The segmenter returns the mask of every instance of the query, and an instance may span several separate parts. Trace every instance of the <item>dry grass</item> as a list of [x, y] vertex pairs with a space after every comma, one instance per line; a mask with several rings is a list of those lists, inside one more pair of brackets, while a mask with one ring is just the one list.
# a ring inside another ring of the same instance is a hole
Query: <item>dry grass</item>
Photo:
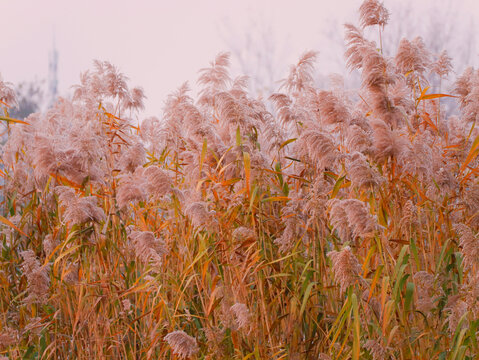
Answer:
[[[283, 84], [284, 93], [273, 94], [270, 102], [249, 98], [243, 78], [230, 79], [227, 54], [221, 54], [200, 76], [202, 90], [197, 101], [189, 96], [186, 84], [168, 98], [162, 120], [148, 118], [138, 128], [131, 120], [142, 106], [143, 92], [138, 88], [130, 89], [126, 79], [112, 64], [96, 62], [94, 70], [84, 74], [72, 100], [61, 99], [52, 109], [19, 122], [9, 117], [8, 109], [15, 101], [8, 84], [0, 82], [0, 98], [9, 137], [3, 149], [4, 207], [0, 271], [0, 353], [10, 359], [310, 359], [472, 359], [478, 355], [479, 297], [478, 256], [479, 204], [479, 132], [475, 126], [479, 112], [479, 71], [471, 69], [457, 80], [454, 93], [461, 112], [447, 118], [439, 100], [446, 94], [433, 94], [427, 84], [432, 70], [444, 79], [450, 70], [447, 53], [436, 59], [419, 39], [401, 42], [396, 58], [388, 58], [354, 26], [347, 25], [348, 64], [362, 73], [362, 87], [354, 93], [337, 87], [329, 91], [317, 89], [313, 82], [314, 52], [305, 53]], [[361, 25], [378, 27], [380, 37], [389, 15], [382, 4], [369, 0], [361, 7]]]

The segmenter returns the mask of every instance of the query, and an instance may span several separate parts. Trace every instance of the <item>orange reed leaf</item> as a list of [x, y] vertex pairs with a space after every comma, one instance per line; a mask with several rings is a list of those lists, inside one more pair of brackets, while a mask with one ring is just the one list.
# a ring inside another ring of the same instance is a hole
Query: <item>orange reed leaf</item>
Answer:
[[25, 233], [11, 222], [11, 221], [0, 215], [0, 222], [1, 222], [11, 227], [23, 235], [28, 237], [29, 236]]
[[30, 125], [30, 124], [24, 121], [18, 119], [2, 116], [0, 116], [0, 120], [7, 121], [5, 122], [19, 123], [23, 124]]

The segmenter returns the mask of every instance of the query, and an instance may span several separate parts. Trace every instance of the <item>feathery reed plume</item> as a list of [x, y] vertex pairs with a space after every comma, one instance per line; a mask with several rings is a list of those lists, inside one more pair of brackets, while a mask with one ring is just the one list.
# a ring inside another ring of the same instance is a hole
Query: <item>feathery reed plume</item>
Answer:
[[[462, 113], [463, 113], [463, 119], [467, 122], [474, 122], [478, 121], [479, 117], [479, 69], [470, 72], [471, 76], [468, 84], [465, 84], [465, 89], [458, 91], [458, 87], [463, 83], [465, 83], [465, 79], [461, 78], [456, 84], [456, 89], [460, 97]], [[467, 76], [467, 72], [462, 76]]]
[[338, 230], [338, 234], [343, 241], [349, 240], [350, 238], [371, 236], [378, 226], [366, 206], [362, 201], [355, 199], [349, 199], [343, 200], [333, 199], [329, 201], [330, 205], [330, 221], [334, 229]]
[[447, 50], [443, 50], [436, 61], [433, 63], [431, 68], [433, 72], [442, 78], [447, 77], [448, 75], [452, 70], [452, 59], [448, 54]]
[[57, 186], [55, 189], [59, 197], [60, 202], [65, 209], [64, 216], [65, 221], [74, 224], [81, 224], [90, 221], [99, 222], [105, 219], [105, 215], [103, 209], [97, 206], [97, 200], [95, 196], [82, 197], [78, 196], [73, 189], [65, 186]]
[[304, 235], [304, 230], [298, 222], [296, 218], [287, 218], [285, 222], [286, 224], [285, 228], [280, 236], [274, 240], [274, 243], [279, 246], [279, 250], [284, 253], [292, 249], [296, 241], [301, 238], [302, 235]]
[[[376, 118], [380, 119], [393, 128], [398, 128], [403, 121], [403, 116], [400, 111], [400, 109], [395, 106], [392, 99], [385, 91], [381, 90], [385, 83], [380, 80], [379, 86], [382, 88], [377, 91], [375, 90], [370, 91], [370, 99], [373, 111]], [[385, 77], [381, 75], [382, 80]]]
[[364, 38], [363, 34], [358, 28], [351, 24], [345, 24], [346, 31], [345, 34], [346, 44], [347, 48], [345, 54], [347, 61], [347, 67], [351, 70], [361, 69], [363, 65], [363, 61], [366, 55], [373, 52], [375, 48], [374, 43], [370, 42]]
[[389, 85], [388, 90], [388, 95], [391, 103], [391, 107], [395, 107], [389, 110], [395, 111], [397, 109], [400, 113], [402, 117], [413, 112], [415, 104], [410, 95], [410, 93], [405, 77], [397, 77], [393, 83]]
[[94, 66], [96, 67], [98, 75], [103, 76], [104, 86], [104, 90], [107, 95], [113, 97], [117, 96], [122, 99], [128, 96], [128, 89], [127, 82], [128, 78], [123, 74], [112, 64], [107, 61], [94, 60]]
[[214, 327], [203, 329], [207, 340], [207, 344], [208, 348], [213, 355], [219, 358], [224, 358], [226, 349], [226, 347], [223, 341], [225, 337], [225, 330], [216, 326]]
[[[444, 166], [439, 167], [435, 172], [435, 176], [436, 182], [440, 188], [444, 192], [450, 192], [457, 188], [458, 182], [451, 167], [445, 164], [440, 164]], [[477, 208], [477, 203], [471, 204], [466, 200], [466, 207], [470, 209], [473, 208]], [[471, 199], [471, 201], [473, 197], [479, 196], [479, 194], [472, 194], [475, 192], [473, 188], [468, 194], [472, 196], [467, 199]], [[471, 208], [470, 205], [474, 205]]]
[[191, 103], [184, 103], [181, 108], [183, 119], [187, 132], [187, 140], [192, 147], [196, 147], [203, 142], [204, 139], [207, 139], [209, 145], [213, 147], [218, 143], [218, 134], [216, 134], [215, 130], [213, 125], [207, 121], [203, 115], [196, 106]]
[[237, 99], [239, 99], [246, 100], [248, 96], [248, 85], [249, 77], [245, 75], [243, 75], [235, 78], [231, 87], [230, 94]]
[[12, 193], [15, 191], [20, 194], [25, 195], [29, 193], [35, 189], [35, 186], [33, 177], [28, 169], [28, 165], [20, 161], [14, 168], [13, 174], [9, 174], [10, 176], [4, 181], [6, 182], [4, 192], [7, 193]]
[[162, 239], [156, 238], [152, 232], [146, 231], [132, 231], [129, 236], [129, 238], [132, 242], [132, 246], [136, 256], [139, 260], [146, 264], [151, 263], [155, 267], [161, 267], [162, 265], [164, 256], [168, 253], [168, 249], [166, 245]]
[[15, 92], [11, 83], [2, 81], [2, 77], [0, 73], [0, 101], [1, 101], [7, 104], [8, 106], [12, 107], [16, 107], [18, 106], [17, 99]]
[[464, 300], [468, 306], [468, 308], [474, 319], [477, 319], [479, 316], [479, 274], [475, 273], [469, 272], [465, 282], [461, 287], [461, 291], [464, 295]]
[[406, 39], [402, 39], [399, 45], [395, 59], [397, 67], [402, 74], [405, 74], [411, 71], [415, 71], [416, 73], [421, 74], [427, 70], [429, 62], [429, 54], [425, 48], [422, 38], [418, 37], [411, 41]]
[[364, 87], [377, 94], [385, 94], [382, 96], [386, 96], [386, 86], [393, 84], [397, 81], [398, 77], [394, 70], [392, 62], [384, 57], [379, 53], [370, 47], [363, 48], [364, 54], [362, 65], [363, 70], [361, 75], [363, 87]]
[[[94, 181], [102, 182], [105, 174], [104, 169], [105, 163], [97, 160], [106, 158], [105, 151], [105, 139], [100, 130], [98, 123], [91, 121], [84, 123], [76, 122], [67, 136], [63, 135], [63, 146], [57, 148], [61, 163], [61, 172], [68, 178], [80, 184], [87, 177]], [[61, 121], [68, 121], [66, 118]]]
[[182, 359], [185, 359], [194, 355], [199, 352], [199, 348], [197, 342], [195, 338], [190, 336], [181, 330], [177, 330], [179, 331], [174, 331], [167, 334], [164, 338], [168, 343], [172, 349], [174, 354], [178, 356]]
[[[164, 143], [177, 148], [179, 140], [184, 134], [184, 111], [183, 113], [184, 106], [192, 101], [189, 95], [187, 95], [190, 89], [187, 83], [184, 83], [174, 92], [168, 95], [163, 112], [164, 116], [163, 122], [158, 130], [150, 126], [150, 131], [152, 131], [152, 135], [160, 135], [160, 139], [164, 138]], [[158, 141], [158, 139], [152, 138], [150, 142], [154, 143]], [[151, 120], [155, 123], [156, 119], [152, 118]]]
[[[2, 147], [2, 159], [5, 165], [12, 167], [19, 162], [23, 162], [28, 161], [22, 156], [22, 151], [27, 147], [33, 143], [34, 133], [34, 128], [31, 126], [12, 126], [6, 143]], [[39, 119], [39, 114], [32, 114], [26, 119], [30, 123], [36, 123]], [[27, 168], [25, 165], [25, 169]]]
[[91, 72], [87, 71], [81, 75], [81, 84], [74, 86], [75, 92], [74, 90], [73, 101], [83, 101], [88, 104], [100, 103], [107, 98], [117, 98], [123, 101], [130, 98], [127, 82], [128, 78], [124, 75], [113, 65], [106, 61], [93, 60], [95, 71]]
[[479, 241], [468, 226], [464, 224], [457, 224], [454, 229], [458, 232], [460, 241], [459, 242], [463, 256], [464, 268], [467, 269], [472, 269], [474, 265], [478, 263], [479, 259]]
[[246, 328], [250, 326], [250, 318], [251, 316], [249, 310], [245, 304], [239, 303], [235, 303], [230, 309], [233, 313], [235, 317], [238, 329], [241, 329]]
[[44, 239], [43, 242], [43, 246], [46, 257], [49, 257], [52, 253], [55, 248], [60, 244], [59, 240], [52, 234], [47, 234]]
[[418, 135], [411, 144], [412, 146], [405, 151], [400, 156], [400, 162], [404, 172], [408, 172], [411, 174], [417, 175], [419, 179], [427, 179], [432, 177], [433, 172], [433, 168], [435, 164], [434, 153], [435, 149], [440, 154], [440, 150], [430, 140], [435, 141], [427, 137], [427, 133], [422, 135]]
[[142, 144], [138, 142], [135, 144], [127, 148], [127, 149], [121, 156], [118, 161], [120, 169], [125, 172], [134, 172], [138, 166], [143, 165], [146, 159], [146, 153], [144, 148]]
[[341, 157], [341, 155], [338, 151], [329, 133], [323, 131], [317, 128], [310, 128], [312, 129], [307, 129], [302, 132], [295, 145], [295, 149], [300, 156], [306, 159], [319, 169], [321, 170], [332, 167]]
[[347, 160], [347, 169], [352, 185], [358, 188], [368, 188], [375, 187], [382, 183], [384, 179], [375, 168], [371, 167], [364, 155], [358, 152], [354, 152]]
[[289, 75], [287, 79], [283, 80], [280, 89], [285, 88], [287, 92], [291, 93], [296, 92], [301, 92], [310, 89], [313, 84], [313, 76], [314, 64], [317, 58], [317, 52], [312, 51], [308, 51], [303, 54], [296, 65], [291, 66]]
[[367, 154], [371, 151], [372, 144], [371, 137], [371, 130], [369, 129], [366, 130], [356, 124], [352, 124], [347, 128], [346, 139], [346, 146], [350, 152], [359, 152]]
[[326, 124], [333, 124], [348, 123], [351, 115], [345, 102], [342, 98], [338, 96], [331, 91], [320, 91], [318, 94], [319, 102], [318, 100], [320, 114], [322, 121]]
[[217, 92], [226, 90], [227, 85], [231, 82], [231, 79], [228, 72], [230, 53], [219, 53], [216, 57], [214, 61], [210, 63], [210, 67], [201, 69], [198, 83], [202, 88], [198, 102], [199, 105], [208, 105], [212, 106], [214, 103], [214, 97]]
[[[465, 207], [466, 214], [471, 215], [467, 217], [466, 223], [467, 221], [471, 227], [473, 227], [475, 231], [479, 222], [479, 186], [475, 184], [470, 185], [461, 192], [460, 200], [459, 204]], [[455, 187], [449, 187], [445, 186], [443, 187], [446, 191], [455, 189]], [[454, 180], [451, 185], [457, 187], [457, 179], [454, 178]], [[444, 170], [444, 175], [448, 174], [448, 170]], [[464, 222], [464, 220], [459, 220], [455, 223]]]
[[373, 360], [382, 360], [391, 359], [386, 348], [385, 348], [380, 340], [371, 340], [371, 339], [365, 342], [364, 348], [368, 350], [371, 355]]
[[19, 338], [19, 334], [18, 330], [13, 329], [9, 327], [5, 327], [1, 333], [0, 334], [0, 347], [7, 347], [13, 345], [17, 343]]
[[475, 74], [475, 70], [471, 67], [466, 68], [461, 76], [457, 78], [454, 84], [454, 90], [459, 96], [461, 108], [463, 110], [469, 102], [468, 96], [472, 89], [472, 80]]
[[128, 173], [120, 176], [120, 182], [117, 191], [116, 198], [118, 205], [120, 209], [124, 208], [130, 203], [135, 203], [139, 201], [145, 201], [147, 197], [145, 190], [143, 175], [143, 168], [137, 168], [133, 174]]
[[191, 222], [195, 227], [200, 228], [205, 228], [209, 230], [213, 230], [217, 227], [218, 223], [215, 217], [217, 212], [213, 210], [208, 210], [208, 205], [204, 202], [192, 202], [186, 206], [184, 211], [186, 215], [190, 218]]
[[285, 94], [279, 93], [274, 93], [268, 98], [273, 102], [276, 112], [277, 118], [282, 125], [285, 126], [293, 124], [295, 125], [298, 121], [304, 122], [307, 117], [305, 112], [303, 109], [293, 105], [293, 102], [289, 96]]
[[305, 243], [307, 239], [307, 235], [305, 223], [305, 218], [303, 215], [303, 210], [305, 203], [304, 195], [302, 190], [297, 191], [293, 191], [288, 195], [291, 199], [288, 203], [282, 210], [282, 218], [284, 219], [285, 227], [281, 235], [273, 241], [279, 248], [280, 252], [286, 252], [292, 249], [296, 242], [301, 239]]
[[369, 211], [364, 202], [356, 199], [349, 199], [345, 200], [342, 200], [342, 203], [347, 216], [348, 223], [352, 231], [353, 237], [362, 236], [360, 237], [371, 236], [377, 227], [375, 220]]
[[322, 354], [319, 354], [319, 360], [332, 360], [332, 358], [328, 355], [324, 353], [320, 353]]
[[325, 215], [327, 210], [328, 192], [330, 190], [330, 186], [327, 182], [322, 179], [318, 179], [311, 185], [306, 193], [304, 204], [301, 201], [298, 205], [298, 210], [302, 212], [307, 218], [307, 223], [305, 227], [307, 229], [313, 224], [322, 228], [326, 228], [326, 222]]
[[130, 300], [126, 298], [121, 301], [122, 305], [122, 309], [121, 314], [124, 315], [131, 315], [133, 312], [133, 306]]
[[423, 313], [428, 314], [434, 308], [433, 297], [434, 275], [430, 274], [425, 271], [418, 271], [413, 277], [416, 287], [415, 287], [417, 294], [418, 298], [416, 308]]
[[375, 157], [376, 157], [378, 161], [383, 161], [389, 157], [398, 157], [408, 149], [409, 149], [409, 142], [404, 133], [399, 129], [391, 130], [387, 124], [379, 120], [370, 122], [373, 130], [373, 141]]
[[355, 285], [356, 283], [364, 281], [360, 275], [361, 271], [361, 266], [355, 256], [353, 255], [349, 246], [345, 246], [342, 250], [338, 251], [331, 251], [327, 254], [330, 259], [332, 263], [332, 268], [334, 276], [335, 281], [340, 284], [340, 289], [341, 293], [346, 292], [349, 286]]
[[242, 226], [235, 229], [232, 234], [233, 238], [240, 240], [250, 240], [255, 239], [256, 235], [254, 231], [252, 229]]
[[156, 117], [149, 117], [144, 119], [140, 125], [140, 137], [144, 142], [146, 147], [152, 150], [152, 152], [160, 150], [158, 146], [158, 142], [160, 141], [161, 137], [162, 124], [160, 120]]
[[[468, 311], [468, 307], [467, 303], [460, 299], [460, 295], [456, 295], [450, 297], [447, 304], [444, 309], [450, 311], [448, 318], [448, 327], [451, 334], [455, 333], [460, 321], [461, 317]], [[460, 327], [467, 328], [469, 323], [465, 320]]]
[[44, 303], [48, 300], [48, 295], [50, 283], [50, 279], [48, 274], [49, 266], [41, 266], [34, 253], [32, 250], [26, 250], [19, 253], [24, 259], [22, 266], [22, 270], [27, 279], [27, 290], [28, 296], [23, 300], [25, 304]]
[[402, 212], [402, 217], [399, 223], [399, 225], [402, 231], [409, 231], [410, 228], [415, 225], [419, 225], [419, 223], [417, 217], [417, 208], [411, 200], [408, 200], [405, 204], [403, 209]]
[[59, 174], [77, 183], [81, 183], [88, 177], [91, 181], [102, 182], [105, 174], [106, 140], [102, 134], [101, 124], [95, 121], [81, 118], [84, 117], [95, 116], [84, 109], [81, 105], [64, 100], [56, 102], [52, 109], [38, 119], [34, 125], [31, 143], [25, 145], [30, 148], [33, 155], [31, 159], [35, 169], [36, 178], [47, 177], [53, 174]]
[[245, 116], [242, 104], [234, 99], [234, 98], [230, 93], [226, 92], [220, 92], [215, 95], [215, 104], [217, 109], [219, 120], [225, 123], [237, 126], [239, 125], [243, 125], [245, 120]]
[[359, 15], [361, 26], [364, 28], [368, 26], [372, 26], [377, 25], [384, 27], [387, 23], [389, 19], [389, 11], [385, 8], [383, 4], [376, 0], [366, 0], [361, 4], [359, 11]]
[[144, 171], [144, 175], [146, 178], [146, 192], [154, 199], [158, 199], [169, 193], [172, 189], [171, 187], [173, 183], [171, 178], [168, 173], [157, 166], [148, 166]]
[[329, 201], [330, 209], [329, 214], [329, 218], [330, 222], [333, 227], [333, 229], [337, 231], [340, 239], [344, 242], [349, 240], [351, 236], [351, 231], [348, 222], [347, 214], [343, 205], [342, 201], [337, 199], [333, 199]]
[[122, 102], [123, 108], [126, 110], [136, 110], [136, 111], [145, 109], [144, 108], [144, 100], [146, 97], [143, 88], [139, 87], [134, 87], [136, 88], [131, 89], [130, 93], [125, 96]]
[[37, 176], [47, 176], [52, 173], [57, 173], [61, 167], [58, 166], [57, 155], [55, 151], [53, 143], [47, 138], [45, 136], [37, 135], [35, 138], [34, 150], [33, 155], [33, 159], [36, 166], [34, 171]]

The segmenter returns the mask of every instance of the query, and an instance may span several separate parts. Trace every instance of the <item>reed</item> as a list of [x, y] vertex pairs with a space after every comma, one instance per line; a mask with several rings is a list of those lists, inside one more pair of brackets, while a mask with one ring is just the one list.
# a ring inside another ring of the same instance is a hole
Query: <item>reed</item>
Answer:
[[[251, 98], [244, 77], [232, 79], [228, 71], [229, 55], [222, 52], [199, 76], [200, 94], [194, 99], [185, 84], [169, 96], [161, 119], [147, 118], [139, 125], [133, 122], [145, 99], [142, 88], [131, 88], [127, 78], [110, 63], [95, 61], [93, 69], [82, 74], [72, 99], [59, 99], [48, 111], [13, 120], [7, 110], [16, 103], [12, 86], [0, 80], [0, 105], [8, 139], [2, 150], [3, 203], [0, 268], [0, 353], [3, 359], [446, 359], [475, 359], [479, 353], [477, 338], [479, 323], [479, 238], [479, 130], [475, 125], [479, 115], [479, 71], [471, 68], [458, 78], [451, 93], [432, 93], [428, 78], [433, 75], [445, 78], [452, 74], [449, 54], [430, 54], [421, 39], [402, 40], [394, 57], [383, 55], [382, 44], [367, 39], [362, 31], [368, 27], [378, 28], [378, 40], [386, 29], [389, 13], [378, 0], [366, 0], [359, 10], [359, 26], [346, 25], [347, 65], [361, 72], [362, 86], [354, 92], [335, 85], [332, 89], [318, 89], [314, 83], [315, 52], [305, 52], [276, 93], [266, 100]], [[456, 114], [444, 110], [443, 96], [459, 104]]]

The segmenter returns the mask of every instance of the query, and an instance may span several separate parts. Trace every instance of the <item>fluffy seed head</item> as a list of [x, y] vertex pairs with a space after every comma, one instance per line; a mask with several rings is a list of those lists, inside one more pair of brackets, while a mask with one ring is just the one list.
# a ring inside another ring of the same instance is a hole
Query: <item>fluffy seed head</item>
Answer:
[[0, 101], [2, 101], [5, 103], [9, 106], [14, 107], [18, 106], [17, 99], [15, 92], [11, 83], [6, 82], [2, 81], [2, 78], [0, 74]]
[[455, 228], [459, 235], [460, 241], [460, 245], [464, 259], [464, 266], [466, 269], [471, 268], [479, 261], [479, 241], [468, 226], [464, 224], [459, 224], [455, 226]]
[[418, 37], [412, 41], [406, 39], [402, 39], [399, 45], [395, 60], [396, 60], [396, 64], [401, 73], [405, 74], [411, 71], [414, 71], [418, 73], [423, 73], [427, 69], [429, 62], [429, 54], [425, 48], [422, 38]]
[[133, 247], [136, 257], [140, 259], [143, 263], [147, 264], [151, 264], [156, 267], [161, 267], [163, 262], [163, 258], [168, 252], [167, 246], [162, 239], [156, 238], [152, 232], [146, 231], [132, 231], [129, 237], [132, 242]]
[[236, 322], [238, 329], [241, 329], [249, 326], [250, 324], [250, 313], [246, 305], [241, 303], [235, 303], [230, 309], [234, 314], [236, 321]]
[[347, 162], [348, 175], [349, 175], [352, 185], [361, 188], [366, 188], [366, 189], [377, 186], [385, 180], [381, 176], [377, 170], [369, 165], [365, 156], [358, 152], [354, 152], [350, 157]]
[[300, 92], [307, 89], [311, 87], [313, 80], [313, 74], [314, 64], [317, 58], [317, 53], [313, 51], [308, 51], [303, 54], [296, 65], [291, 67], [289, 77], [282, 82], [281, 88], [285, 87], [284, 88], [289, 92]]
[[20, 253], [24, 260], [22, 264], [22, 270], [27, 279], [28, 284], [27, 289], [28, 296], [24, 300], [25, 304], [44, 303], [48, 300], [48, 295], [50, 283], [50, 279], [48, 274], [49, 266], [41, 266], [34, 253], [32, 250], [25, 250]]
[[387, 23], [389, 19], [389, 11], [385, 8], [383, 4], [376, 0], [366, 0], [360, 7], [359, 11], [360, 15], [360, 23], [363, 28], [370, 26], [378, 25], [384, 27]]
[[449, 56], [446, 50], [444, 50], [439, 56], [439, 58], [433, 63], [432, 67], [432, 71], [438, 75], [442, 78], [448, 76], [448, 75], [452, 70], [452, 62], [451, 64], [452, 59]]
[[164, 337], [164, 340], [168, 342], [169, 345], [172, 349], [174, 354], [178, 356], [182, 359], [185, 359], [194, 355], [199, 352], [199, 348], [197, 342], [195, 338], [190, 336], [181, 330], [171, 332]]
[[60, 186], [55, 189], [59, 196], [60, 203], [65, 208], [64, 217], [65, 221], [75, 224], [81, 224], [90, 221], [99, 222], [105, 219], [105, 215], [103, 209], [97, 206], [97, 198], [93, 196], [83, 197], [78, 196], [73, 189], [65, 186]]
[[143, 165], [145, 161], [145, 157], [146, 153], [144, 148], [141, 143], [137, 143], [132, 146], [128, 147], [124, 153], [121, 156], [119, 160], [119, 166], [122, 171], [127, 172], [134, 172], [137, 167]]
[[145, 169], [144, 174], [146, 178], [146, 192], [155, 199], [158, 199], [172, 191], [171, 187], [173, 182], [168, 173], [157, 166], [150, 166]]
[[215, 229], [217, 225], [217, 221], [215, 217], [216, 213], [214, 210], [208, 210], [207, 203], [203, 202], [192, 202], [186, 206], [185, 210], [185, 214], [189, 217], [193, 225], [198, 228]]
[[332, 268], [336, 282], [340, 284], [340, 290], [343, 294], [348, 288], [348, 287], [357, 283], [362, 280], [360, 274], [361, 270], [361, 266], [355, 256], [353, 255], [349, 246], [345, 246], [342, 250], [338, 251], [329, 251], [328, 256], [332, 262]]
[[335, 94], [331, 91], [320, 91], [318, 95], [319, 101], [319, 109], [322, 121], [326, 124], [333, 124], [348, 123], [350, 118], [350, 114], [346, 105], [343, 99]]
[[340, 159], [340, 154], [337, 149], [330, 134], [315, 128], [311, 128], [303, 131], [300, 137], [297, 141], [295, 147], [300, 156], [304, 157], [319, 169], [323, 169], [331, 167]]

